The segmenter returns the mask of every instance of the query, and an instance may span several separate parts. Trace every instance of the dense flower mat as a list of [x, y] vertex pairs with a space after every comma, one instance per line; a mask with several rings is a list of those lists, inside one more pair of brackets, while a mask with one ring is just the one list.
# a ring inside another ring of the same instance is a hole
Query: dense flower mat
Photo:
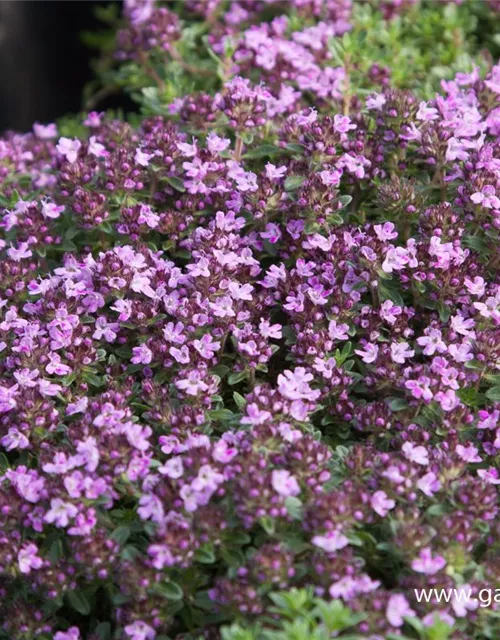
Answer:
[[[35, 124], [31, 134], [6, 134], [0, 141], [0, 446], [0, 625], [7, 640], [130, 640], [221, 638], [226, 640], [359, 638], [494, 639], [500, 635], [498, 602], [485, 608], [472, 601], [416, 601], [415, 588], [500, 588], [498, 501], [500, 433], [500, 66], [496, 66], [498, 3], [350, 2], [346, 0], [316, 0], [224, 2], [211, 0], [173, 4], [127, 3], [116, 36], [94, 36], [102, 51], [88, 104], [110, 90], [127, 90], [140, 104], [141, 114], [122, 119], [93, 110], [57, 124]], [[100, 12], [114, 26], [113, 8]]]

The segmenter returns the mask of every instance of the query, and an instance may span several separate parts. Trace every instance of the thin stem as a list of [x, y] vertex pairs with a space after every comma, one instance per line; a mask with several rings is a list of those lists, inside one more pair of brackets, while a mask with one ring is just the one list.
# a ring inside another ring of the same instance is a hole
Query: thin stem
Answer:
[[182, 58], [178, 51], [174, 47], [170, 52], [172, 57], [177, 63], [181, 65], [183, 69], [192, 74], [199, 75], [206, 77], [210, 77], [214, 75], [212, 71], [201, 67], [197, 67], [186, 62]]
[[349, 116], [351, 99], [350, 92], [350, 86], [349, 63], [349, 56], [346, 56], [345, 61], [345, 74], [344, 93], [343, 116]]
[[119, 87], [116, 85], [110, 85], [108, 86], [104, 86], [91, 96], [88, 99], [85, 104], [85, 109], [90, 111], [94, 109], [98, 104], [110, 96], [119, 91]]
[[376, 286], [371, 286], [370, 288], [372, 299], [373, 305], [377, 310], [380, 306], [380, 303], [379, 294], [378, 290]]
[[240, 162], [242, 156], [243, 150], [243, 140], [238, 136], [236, 139], [235, 147], [233, 157], [236, 162]]
[[256, 381], [256, 372], [254, 368], [252, 366], [249, 370], [249, 384], [251, 389], [253, 389], [255, 387]]
[[144, 68], [145, 73], [155, 82], [160, 92], [164, 93], [165, 87], [165, 82], [160, 76], [154, 68], [149, 65], [147, 56], [143, 51], [139, 52], [139, 57], [140, 61]]

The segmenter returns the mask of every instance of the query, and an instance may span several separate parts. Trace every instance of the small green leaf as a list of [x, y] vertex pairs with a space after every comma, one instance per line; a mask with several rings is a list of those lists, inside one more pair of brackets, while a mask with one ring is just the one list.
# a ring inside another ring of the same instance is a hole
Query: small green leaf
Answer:
[[110, 640], [111, 636], [111, 624], [108, 622], [102, 622], [97, 626], [95, 630], [95, 634], [98, 636], [100, 640]]
[[496, 402], [500, 402], [500, 386], [495, 386], [491, 388], [485, 393], [485, 394], [488, 399], [493, 401]]
[[407, 409], [409, 405], [408, 404], [407, 400], [403, 398], [394, 398], [389, 400], [388, 404], [390, 409], [395, 412], [400, 411]]
[[63, 555], [63, 551], [62, 542], [60, 539], [56, 539], [51, 545], [48, 554], [48, 556], [52, 565], [57, 565]]
[[461, 401], [466, 405], [472, 407], [476, 407], [478, 404], [478, 394], [477, 390], [473, 387], [468, 387], [457, 390], [457, 394]]
[[5, 454], [3, 453], [4, 452], [0, 453], [0, 473], [3, 474], [9, 467], [10, 466], [9, 461]]
[[304, 153], [305, 149], [303, 145], [296, 143], [288, 143], [286, 147], [287, 150], [293, 152], [291, 153], [296, 153], [301, 155], [301, 157]]
[[186, 191], [183, 180], [175, 176], [170, 176], [166, 178], [167, 182], [176, 190], [182, 193]]
[[247, 159], [256, 159], [270, 156], [275, 155], [282, 152], [280, 148], [270, 144], [263, 144], [245, 153], [243, 157]]
[[338, 226], [343, 224], [344, 220], [341, 215], [337, 214], [339, 213], [333, 213], [335, 214], [331, 214], [327, 217], [327, 221], [331, 224]]
[[180, 601], [183, 597], [183, 591], [181, 586], [175, 582], [169, 581], [162, 585], [161, 586], [161, 591], [164, 596], [170, 600], [175, 601]]
[[246, 379], [247, 377], [247, 372], [248, 371], [244, 370], [242, 371], [233, 373], [228, 376], [228, 384], [230, 385], [234, 385]]
[[339, 201], [342, 205], [343, 209], [345, 207], [352, 202], [352, 198], [353, 199], [351, 195], [346, 194], [339, 197]]
[[216, 410], [208, 411], [208, 416], [212, 421], [225, 422], [232, 419], [234, 416], [233, 412], [227, 409], [220, 409]]
[[294, 496], [288, 496], [285, 500], [285, 506], [289, 515], [295, 520], [302, 520], [303, 514], [303, 505], [302, 501], [298, 498]]
[[216, 562], [216, 557], [212, 548], [207, 546], [208, 547], [203, 547], [198, 549], [195, 553], [194, 557], [195, 561], [204, 564], [212, 564]]
[[120, 546], [124, 545], [127, 541], [130, 535], [131, 531], [129, 527], [125, 526], [118, 526], [113, 532], [110, 537], [117, 542]]
[[238, 409], [243, 410], [247, 404], [246, 400], [242, 395], [237, 392], [233, 392], [233, 398]]
[[85, 595], [80, 591], [69, 591], [67, 594], [67, 599], [72, 608], [76, 611], [82, 615], [88, 615], [91, 610], [90, 604], [87, 599]]
[[221, 555], [224, 561], [228, 566], [233, 567], [240, 567], [245, 563], [245, 559], [242, 552], [239, 549], [223, 548], [221, 550]]
[[284, 186], [285, 191], [292, 191], [297, 189], [301, 187], [307, 178], [304, 176], [297, 175], [295, 176], [290, 176], [286, 178]]

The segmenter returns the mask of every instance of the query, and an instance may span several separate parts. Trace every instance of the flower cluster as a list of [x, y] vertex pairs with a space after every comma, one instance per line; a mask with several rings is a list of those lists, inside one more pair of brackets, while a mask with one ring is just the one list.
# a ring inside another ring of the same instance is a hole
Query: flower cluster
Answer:
[[[341, 600], [352, 613], [350, 637], [494, 638], [500, 631], [495, 603], [489, 612], [459, 601], [415, 601], [415, 588], [495, 585], [500, 579], [499, 497], [500, 471], [500, 64], [463, 69], [426, 100], [418, 85], [401, 89], [375, 61], [358, 89], [348, 32], [366, 15], [346, 0], [295, 0], [291, 2], [187, 2], [180, 12], [191, 20], [188, 27], [172, 11], [147, 1], [127, 2], [114, 57], [122, 64], [137, 64], [157, 86], [145, 96], [159, 100], [158, 111], [130, 124], [93, 110], [74, 123], [35, 125], [31, 134], [7, 133], [0, 141], [0, 630], [11, 640], [84, 640], [219, 637], [221, 623], [272, 615], [275, 590], [309, 589], [325, 600]], [[190, 77], [200, 72], [179, 56], [178, 44], [195, 36], [200, 24], [209, 25], [208, 41], [219, 64], [217, 86], [162, 102], [168, 92], [161, 65]], [[383, 2], [382, 26], [420, 7], [413, 2]], [[449, 14], [463, 9], [451, 4], [438, 9]]]

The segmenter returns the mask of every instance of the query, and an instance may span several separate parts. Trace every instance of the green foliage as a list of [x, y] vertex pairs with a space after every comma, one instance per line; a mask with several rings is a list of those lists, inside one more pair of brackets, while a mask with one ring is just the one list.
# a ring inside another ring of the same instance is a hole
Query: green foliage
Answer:
[[[344, 66], [349, 73], [349, 91], [351, 95], [377, 90], [379, 86], [371, 79], [370, 70], [374, 64], [390, 72], [391, 85], [398, 88], [410, 88], [426, 99], [433, 97], [443, 79], [450, 79], [458, 72], [470, 72], [477, 65], [484, 71], [491, 59], [484, 53], [486, 47], [495, 55], [500, 55], [500, 39], [496, 17], [485, 2], [469, 0], [459, 4], [430, 1], [419, 2], [389, 20], [383, 20], [379, 1], [353, 3], [352, 29], [341, 38], [332, 38], [329, 43], [332, 66]], [[144, 115], [167, 115], [169, 104], [175, 99], [196, 91], [214, 92], [220, 89], [224, 81], [230, 77], [234, 43], [227, 39], [224, 54], [216, 54], [210, 46], [209, 27], [206, 22], [192, 22], [186, 6], [169, 3], [169, 8], [178, 10], [185, 21], [181, 39], [176, 43], [171, 56], [153, 55], [147, 65], [136, 62], [118, 63], [113, 56], [114, 34], [123, 24], [112, 4], [109, 8], [97, 8], [98, 17], [110, 28], [97, 33], [83, 34], [84, 42], [101, 52], [94, 64], [96, 79], [85, 88], [85, 103], [87, 108], [93, 108], [110, 93], [125, 92], [138, 102]], [[290, 9], [290, 32], [304, 28], [303, 18]], [[271, 144], [252, 150], [252, 158], [263, 157], [277, 150]]]
[[248, 625], [237, 623], [221, 629], [222, 640], [328, 640], [333, 637], [337, 637], [352, 640], [359, 640], [363, 637], [358, 634], [353, 634], [348, 631], [364, 619], [364, 615], [354, 613], [339, 600], [328, 602], [320, 598], [316, 598], [310, 590], [302, 589], [293, 589], [288, 592], [278, 592], [270, 595], [274, 605], [271, 609], [272, 616], [253, 625]]

